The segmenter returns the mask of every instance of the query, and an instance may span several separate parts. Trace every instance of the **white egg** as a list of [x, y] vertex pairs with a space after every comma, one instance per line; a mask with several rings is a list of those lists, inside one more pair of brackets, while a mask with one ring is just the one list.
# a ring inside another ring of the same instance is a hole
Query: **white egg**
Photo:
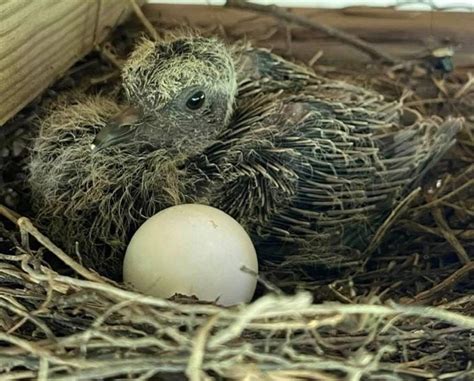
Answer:
[[137, 230], [128, 246], [124, 261], [124, 281], [142, 293], [158, 297], [167, 298], [177, 294], [192, 296], [204, 301], [216, 301], [219, 305], [227, 306], [249, 302], [253, 296], [256, 286], [256, 277], [241, 269], [244, 267], [258, 274], [258, 263], [255, 249], [249, 236], [239, 223], [227, 214], [215, 208], [197, 204], [186, 204], [165, 209], [149, 219]]

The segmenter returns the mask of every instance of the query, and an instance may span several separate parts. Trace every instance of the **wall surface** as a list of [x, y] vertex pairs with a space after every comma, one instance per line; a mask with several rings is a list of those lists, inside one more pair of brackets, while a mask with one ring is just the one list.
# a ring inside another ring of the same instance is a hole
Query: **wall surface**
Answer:
[[[384, 8], [357, 7], [349, 9], [311, 9], [299, 8], [291, 11], [296, 14], [341, 30], [359, 37], [385, 52], [401, 59], [412, 59], [429, 53], [429, 49], [447, 45], [455, 47], [455, 53], [453, 59], [457, 71], [472, 71], [474, 60], [474, 13], [462, 12], [418, 12], [400, 11]], [[316, 56], [320, 57], [318, 63], [343, 65], [368, 64], [374, 61], [360, 50], [332, 38], [326, 34], [295, 25], [291, 26], [291, 39], [289, 40], [288, 28], [276, 18], [266, 14], [256, 14], [252, 12], [221, 7], [211, 7], [192, 5], [184, 7], [180, 5], [146, 4], [143, 11], [150, 21], [164, 29], [169, 28], [173, 29], [185, 25], [205, 30], [213, 30], [219, 24], [218, 34], [223, 31], [234, 39], [244, 39], [273, 50], [279, 54], [286, 54], [290, 52], [292, 57], [303, 62], [309, 62]]]
[[49, 0], [34, 1], [28, 0], [0, 0], [0, 126], [36, 97], [64, 73], [67, 69], [99, 43], [118, 22], [124, 19], [129, 10], [129, 0], [69, 0], [65, 1]]
[[[306, 7], [329, 8], [339, 8], [355, 6], [390, 7], [395, 6], [399, 9], [404, 10], [423, 10], [428, 11], [434, 9], [442, 9], [460, 11], [474, 11], [474, 0], [254, 0], [253, 2], [264, 4], [272, 4], [289, 7]], [[225, 3], [225, 0], [149, 0], [148, 3], [184, 4], [198, 4], [221, 5]]]

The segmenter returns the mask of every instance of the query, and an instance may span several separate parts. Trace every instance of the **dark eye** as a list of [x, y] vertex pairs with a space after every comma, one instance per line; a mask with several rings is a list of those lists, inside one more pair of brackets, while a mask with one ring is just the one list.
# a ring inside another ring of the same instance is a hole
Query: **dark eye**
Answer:
[[186, 105], [189, 109], [194, 110], [201, 108], [204, 103], [205, 99], [205, 95], [203, 91], [198, 91], [195, 93], [187, 100]]

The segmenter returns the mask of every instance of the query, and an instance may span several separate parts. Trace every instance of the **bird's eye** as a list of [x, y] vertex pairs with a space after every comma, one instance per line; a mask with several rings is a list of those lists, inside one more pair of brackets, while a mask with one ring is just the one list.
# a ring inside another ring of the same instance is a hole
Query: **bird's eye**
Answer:
[[195, 93], [187, 100], [186, 105], [189, 109], [194, 110], [196, 110], [202, 107], [204, 103], [205, 99], [205, 95], [203, 91], [198, 91]]

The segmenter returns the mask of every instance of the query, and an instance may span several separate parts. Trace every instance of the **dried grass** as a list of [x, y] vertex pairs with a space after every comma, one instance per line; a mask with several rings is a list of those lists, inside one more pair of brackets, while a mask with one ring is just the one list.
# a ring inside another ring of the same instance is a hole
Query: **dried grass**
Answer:
[[[93, 273], [53, 244], [55, 236], [46, 237], [27, 219], [5, 207], [0, 207], [0, 361], [1, 379], [79, 380], [105, 379], [276, 380], [473, 380], [474, 291], [472, 254], [473, 250], [474, 170], [474, 89], [472, 76], [454, 73], [444, 78], [413, 74], [421, 69], [416, 65], [411, 69], [374, 69], [374, 73], [356, 73], [359, 80], [395, 99], [408, 90], [407, 101], [421, 114], [465, 116], [466, 126], [459, 136], [457, 145], [431, 174], [421, 190], [411, 195], [399, 209], [390, 225], [380, 231], [381, 244], [368, 262], [354, 269], [350, 277], [340, 279], [334, 274], [316, 274], [295, 263], [292, 269], [276, 267], [263, 274], [257, 299], [249, 305], [226, 309], [184, 297], [165, 300], [140, 295]], [[29, 216], [28, 191], [24, 185], [22, 159], [27, 154], [27, 144], [20, 133], [30, 124], [32, 108], [13, 121], [17, 125], [4, 131], [16, 131], [0, 142], [3, 161], [1, 176], [4, 185], [0, 191], [0, 201]], [[51, 102], [53, 92], [64, 87], [94, 88], [107, 86], [116, 71], [93, 56], [87, 58], [95, 62], [93, 80], [80, 80], [92, 68], [82, 61], [68, 77], [71, 83], [63, 81], [52, 89], [43, 102]], [[342, 79], [355, 73], [320, 65], [319, 70]], [[14, 144], [20, 145], [19, 153], [13, 149]]]
[[190, 379], [201, 380], [216, 375], [233, 379], [253, 379], [287, 380], [298, 378], [314, 380], [405, 379], [407, 375], [430, 379], [441, 369], [446, 378], [450, 373], [469, 375], [469, 350], [474, 318], [450, 310], [464, 310], [464, 314], [473, 312], [472, 298], [463, 298], [445, 307], [430, 307], [382, 303], [374, 297], [364, 303], [335, 303], [313, 304], [310, 292], [299, 292], [292, 296], [269, 294], [249, 305], [228, 309], [184, 299], [169, 301], [140, 295], [101, 279], [85, 280], [58, 274], [42, 262], [40, 256], [29, 248], [28, 234], [33, 233], [38, 239], [42, 237], [23, 221], [20, 225], [23, 238], [17, 248], [23, 254], [1, 255], [2, 288], [1, 292], [2, 322], [0, 361], [3, 370], [10, 370], [7, 379], [29, 379], [46, 375], [50, 379], [90, 379], [110, 377], [146, 378], [169, 373], [187, 374]]

